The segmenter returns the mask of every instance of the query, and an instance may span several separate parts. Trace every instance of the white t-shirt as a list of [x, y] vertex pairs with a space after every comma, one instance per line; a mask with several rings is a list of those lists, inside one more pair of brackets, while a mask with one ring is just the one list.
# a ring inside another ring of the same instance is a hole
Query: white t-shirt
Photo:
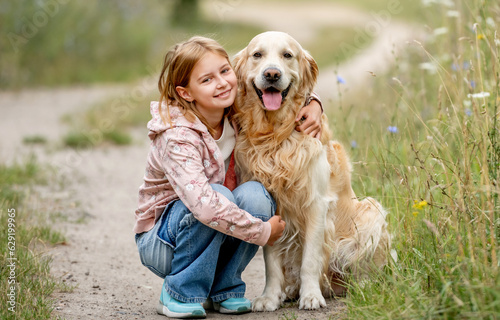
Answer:
[[226, 173], [229, 166], [231, 153], [234, 149], [235, 145], [235, 132], [233, 128], [225, 116], [223, 131], [221, 137], [215, 141], [220, 150], [224, 160]]

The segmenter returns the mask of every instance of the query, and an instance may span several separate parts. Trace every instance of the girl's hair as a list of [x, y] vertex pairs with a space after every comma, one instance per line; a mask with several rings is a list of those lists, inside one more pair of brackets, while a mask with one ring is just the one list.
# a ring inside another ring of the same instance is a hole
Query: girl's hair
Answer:
[[[209, 38], [199, 36], [195, 36], [185, 42], [175, 45], [165, 56], [163, 66], [158, 83], [158, 87], [160, 92], [159, 109], [161, 118], [166, 125], [167, 122], [172, 125], [168, 109], [171, 104], [175, 102], [184, 110], [184, 115], [188, 121], [194, 122], [196, 116], [206, 127], [213, 136], [216, 130], [210, 126], [206, 120], [195, 107], [194, 103], [184, 100], [176, 91], [177, 86], [188, 87], [190, 77], [195, 64], [208, 52], [220, 55], [224, 57], [230, 62], [228, 54], [218, 42]], [[166, 119], [162, 110], [162, 102], [167, 101]], [[226, 108], [225, 113], [229, 112]]]

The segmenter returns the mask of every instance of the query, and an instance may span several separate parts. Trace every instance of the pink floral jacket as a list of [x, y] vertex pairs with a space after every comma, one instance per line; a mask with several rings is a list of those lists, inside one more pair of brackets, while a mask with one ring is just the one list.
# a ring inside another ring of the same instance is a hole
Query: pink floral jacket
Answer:
[[245, 241], [262, 246], [266, 244], [271, 232], [271, 226], [269, 222], [265, 222], [240, 209], [221, 194], [214, 191], [210, 184], [223, 184], [225, 175], [224, 162], [215, 141], [206, 128], [198, 119], [193, 123], [189, 122], [182, 114], [178, 107], [170, 106], [170, 114], [172, 125], [163, 123], [159, 113], [158, 102], [152, 102], [150, 108], [153, 119], [148, 122], [149, 136], [152, 141], [148, 156], [144, 182], [139, 189], [139, 205], [135, 213], [136, 221], [133, 232], [140, 233], [149, 231], [160, 217], [166, 206], [169, 202], [180, 199], [190, 210], [199, 221], [219, 231]]

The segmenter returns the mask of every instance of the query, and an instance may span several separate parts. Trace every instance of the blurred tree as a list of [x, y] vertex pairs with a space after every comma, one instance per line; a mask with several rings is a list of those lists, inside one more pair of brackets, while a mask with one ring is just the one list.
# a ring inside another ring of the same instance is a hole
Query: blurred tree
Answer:
[[200, 16], [199, 11], [199, 0], [174, 0], [174, 2], [170, 18], [173, 26], [188, 27], [199, 24], [199, 20]]

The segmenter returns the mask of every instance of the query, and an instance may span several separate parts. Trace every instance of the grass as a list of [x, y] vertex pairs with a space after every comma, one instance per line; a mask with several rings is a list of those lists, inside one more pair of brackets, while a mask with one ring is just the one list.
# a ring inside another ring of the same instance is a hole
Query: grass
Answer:
[[358, 34], [359, 30], [352, 28], [343, 27], [329, 28], [320, 28], [317, 32], [314, 41], [308, 46], [306, 48], [314, 58], [320, 69], [328, 67], [342, 62], [358, 54], [369, 46], [373, 40], [373, 37], [369, 34], [363, 32], [362, 43], [355, 43], [354, 40]]
[[23, 164], [17, 164], [9, 166], [0, 165], [0, 261], [0, 289], [2, 293], [0, 300], [2, 306], [0, 313], [0, 319], [51, 319], [53, 299], [49, 296], [57, 289], [67, 290], [61, 282], [50, 275], [50, 268], [51, 258], [40, 249], [41, 245], [52, 245], [64, 243], [64, 236], [50, 227], [47, 223], [41, 222], [44, 212], [33, 213], [32, 203], [28, 203], [27, 195], [28, 185], [36, 183], [45, 183], [40, 167], [34, 159], [30, 159]]
[[394, 236], [393, 247], [398, 257], [370, 282], [360, 285], [353, 281], [348, 299], [344, 300], [348, 307], [348, 317], [355, 319], [496, 319], [500, 317], [499, 239], [500, 235], [500, 144], [499, 139], [500, 75], [499, 42], [496, 35], [500, 21], [500, 5], [495, 1], [476, 1], [458, 2], [455, 8], [450, 8], [437, 2], [428, 7], [425, 19], [429, 34], [424, 42], [415, 44], [395, 57], [395, 68], [385, 76], [377, 76], [361, 95], [350, 95], [348, 99], [340, 84], [340, 96], [330, 108], [335, 110], [330, 118], [338, 138], [351, 144], [351, 155], [354, 162], [354, 188], [358, 196], [375, 196], [389, 209], [389, 223]]
[[[29, 86], [57, 86], [78, 83], [113, 82], [130, 82], [140, 77], [150, 75], [152, 69], [158, 69], [157, 62], [161, 60], [167, 48], [195, 34], [199, 34], [215, 38], [223, 45], [230, 54], [234, 54], [243, 48], [253, 36], [265, 30], [261, 27], [218, 20], [211, 21], [202, 17], [195, 22], [183, 27], [175, 27], [170, 24], [171, 7], [172, 3], [147, 2], [134, 4], [113, 0], [103, 2], [95, 0], [77, 3], [61, 1], [55, 1], [50, 3], [21, 0], [22, 1], [0, 3], [0, 28], [6, 33], [0, 40], [0, 46], [4, 49], [0, 58], [0, 88], [17, 88]], [[320, 67], [339, 61], [339, 54], [332, 54], [332, 49], [337, 47], [338, 41], [348, 43], [353, 36], [354, 31], [349, 29], [335, 30], [320, 30], [320, 35], [325, 38], [320, 43], [329, 43], [328, 46], [317, 45], [312, 48], [313, 54], [319, 58]]]
[[84, 2], [53, 1], [49, 3], [22, 0], [14, 2], [0, 2], [0, 29], [5, 32], [5, 36], [0, 38], [0, 45], [3, 49], [0, 59], [0, 88], [16, 88], [30, 86], [56, 86], [78, 83], [113, 82], [128, 82], [147, 75], [156, 62], [161, 60], [167, 48], [193, 34], [212, 35], [223, 41], [228, 51], [235, 52], [243, 47], [253, 35], [264, 30], [238, 23], [219, 23], [202, 19], [186, 28], [177, 28], [170, 25], [171, 3], [157, 2], [126, 3], [116, 0], [104, 1], [92, 0]]
[[43, 136], [39, 135], [34, 135], [30, 136], [25, 136], [23, 139], [23, 143], [26, 144], [45, 144], [47, 143], [47, 139]]

